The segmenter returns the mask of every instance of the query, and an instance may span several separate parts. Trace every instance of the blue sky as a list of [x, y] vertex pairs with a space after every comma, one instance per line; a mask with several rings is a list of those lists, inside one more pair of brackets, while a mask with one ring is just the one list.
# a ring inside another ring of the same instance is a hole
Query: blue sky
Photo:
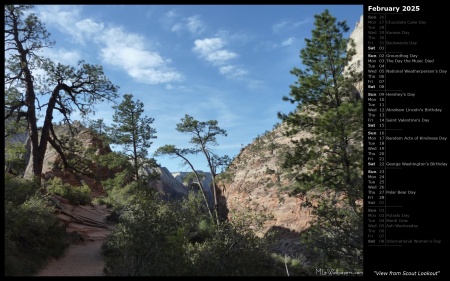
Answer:
[[[314, 25], [314, 15], [322, 13], [326, 9], [339, 20], [346, 20], [350, 28], [348, 37], [363, 13], [363, 5], [37, 5], [33, 10], [47, 28], [56, 44], [53, 48], [44, 50], [44, 55], [58, 62], [74, 66], [80, 58], [91, 64], [99, 64], [112, 82], [120, 87], [119, 95], [130, 94], [144, 103], [146, 116], [154, 118], [152, 126], [158, 132], [149, 151], [149, 157], [159, 147], [166, 144], [173, 144], [180, 148], [189, 147], [190, 136], [177, 132], [175, 126], [187, 113], [200, 121], [217, 120], [219, 126], [227, 131], [228, 137], [218, 137], [219, 146], [213, 148], [218, 155], [236, 156], [242, 147], [252, 142], [255, 137], [271, 129], [278, 121], [277, 112], [289, 113], [295, 106], [282, 100], [282, 96], [289, 95], [289, 86], [295, 82], [295, 77], [288, 72], [294, 67], [301, 67], [299, 52], [304, 46], [304, 38], [310, 38]], [[189, 167], [180, 165], [181, 161], [166, 156], [156, 158], [159, 164], [171, 171], [189, 171]], [[97, 105], [98, 111], [93, 119], [102, 118], [109, 125], [114, 112], [109, 103]], [[200, 156], [189, 158], [197, 169], [207, 171], [206, 161]]]

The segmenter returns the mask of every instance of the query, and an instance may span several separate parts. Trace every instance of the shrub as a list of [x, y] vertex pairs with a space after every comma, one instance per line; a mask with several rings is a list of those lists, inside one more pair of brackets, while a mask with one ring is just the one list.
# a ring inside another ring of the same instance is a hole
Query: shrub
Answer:
[[180, 266], [181, 255], [176, 250], [179, 241], [178, 236], [182, 239], [182, 233], [178, 231], [176, 222], [177, 218], [175, 213], [171, 211], [168, 205], [161, 201], [157, 200], [138, 200], [141, 201], [124, 207], [119, 218], [119, 223], [111, 234], [103, 244], [102, 249], [105, 256], [105, 271], [106, 275], [119, 276], [134, 276], [167, 275], [171, 272], [178, 276], [176, 267]]
[[37, 187], [33, 185], [30, 181], [23, 179], [14, 177], [10, 175], [5, 173], [5, 187], [4, 191], [5, 197], [5, 201], [9, 201], [15, 205], [19, 205], [25, 202], [28, 198], [32, 196], [36, 193]]
[[34, 195], [27, 194], [26, 199], [20, 198], [13, 192], [10, 191], [15, 187], [29, 191], [33, 188], [32, 184], [23, 180], [9, 178], [5, 180], [5, 190], [9, 190], [5, 195], [5, 276], [18, 276], [35, 274], [46, 262], [49, 257], [59, 257], [68, 246], [64, 225], [54, 216], [54, 208], [47, 206], [47, 201], [38, 194]]
[[263, 219], [247, 212], [241, 216], [235, 215], [233, 223], [225, 222], [218, 226], [211, 222], [200, 195], [191, 192], [188, 197], [180, 201], [167, 202], [156, 199], [149, 200], [144, 196], [136, 196], [137, 200], [133, 203], [123, 208], [118, 224], [112, 233], [103, 244], [102, 249], [105, 256], [105, 274], [111, 276], [159, 276], [240, 275], [285, 275], [284, 267], [279, 266], [271, 256], [268, 250], [269, 245], [267, 239], [257, 237], [249, 226], [253, 225], [262, 226]]
[[5, 166], [9, 172], [10, 172], [16, 175], [22, 175], [25, 171], [27, 164], [26, 158], [25, 155], [27, 152], [25, 145], [22, 143], [7, 143], [5, 147]]
[[91, 191], [88, 185], [84, 185], [80, 187], [72, 186], [68, 184], [62, 182], [61, 178], [56, 177], [46, 182], [46, 188], [49, 193], [59, 195], [65, 198], [71, 202], [77, 205], [83, 205], [91, 203], [91, 195], [90, 197]]

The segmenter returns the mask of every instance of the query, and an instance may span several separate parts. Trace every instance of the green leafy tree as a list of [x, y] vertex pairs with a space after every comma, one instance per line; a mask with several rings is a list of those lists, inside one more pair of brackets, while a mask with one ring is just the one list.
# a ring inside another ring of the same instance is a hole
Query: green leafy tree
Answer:
[[155, 118], [150, 118], [142, 115], [144, 111], [144, 104], [138, 100], [133, 102], [133, 95], [129, 94], [125, 94], [122, 102], [118, 105], [112, 108], [116, 110], [113, 116], [113, 123], [110, 129], [110, 134], [111, 142], [121, 146], [124, 154], [130, 158], [133, 164], [134, 170], [134, 175], [136, 180], [140, 180], [139, 170], [145, 165], [153, 165], [156, 163], [151, 160], [145, 160], [148, 154], [147, 149], [149, 149], [152, 143], [151, 139], [155, 139], [156, 130], [150, 126], [153, 122]]
[[362, 222], [363, 216], [362, 207], [363, 185], [363, 150], [362, 146], [363, 132], [363, 112], [362, 103], [354, 99], [354, 84], [361, 80], [361, 73], [357, 73], [348, 65], [355, 52], [354, 43], [350, 38], [346, 39], [344, 35], [349, 29], [345, 21], [339, 22], [326, 10], [315, 17], [315, 28], [312, 32], [312, 39], [305, 39], [306, 47], [299, 53], [305, 68], [301, 69], [295, 68], [290, 72], [299, 79], [291, 87], [290, 98], [284, 97], [283, 99], [297, 105], [296, 111], [286, 114], [279, 113], [279, 117], [288, 124], [287, 135], [292, 135], [300, 131], [311, 133], [309, 137], [305, 137], [295, 142], [294, 152], [287, 153], [283, 167], [297, 169], [297, 184], [291, 194], [303, 197], [305, 204], [313, 208], [316, 219], [309, 231], [302, 236], [315, 251], [320, 253], [322, 261], [328, 265], [350, 270], [362, 270], [362, 257], [363, 235]]
[[[5, 120], [15, 117], [16, 121], [23, 119], [27, 121], [27, 130], [30, 137], [32, 150], [31, 152], [32, 174], [39, 186], [43, 166], [44, 156], [47, 149], [48, 143], [60, 154], [66, 166], [70, 167], [64, 154], [61, 143], [55, 133], [52, 121], [58, 115], [54, 112], [58, 112], [65, 124], [72, 124], [71, 115], [76, 110], [83, 116], [93, 112], [96, 103], [106, 100], [113, 101], [116, 97], [117, 86], [113, 85], [104, 74], [101, 66], [87, 64], [80, 60], [77, 68], [70, 66], [58, 64], [37, 54], [44, 48], [53, 46], [54, 42], [49, 40], [50, 35], [43, 24], [34, 13], [28, 13], [34, 6], [26, 5], [6, 5], [4, 9], [5, 17], [5, 84], [7, 88], [5, 92], [16, 90], [20, 93], [16, 98], [5, 100]], [[42, 127], [38, 126], [38, 115], [41, 111], [45, 112]], [[48, 96], [47, 102], [41, 104], [39, 100], [44, 100]]]

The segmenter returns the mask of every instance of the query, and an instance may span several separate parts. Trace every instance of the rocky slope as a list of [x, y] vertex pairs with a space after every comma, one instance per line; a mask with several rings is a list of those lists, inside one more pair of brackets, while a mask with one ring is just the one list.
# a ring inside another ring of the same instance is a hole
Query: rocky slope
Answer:
[[[305, 207], [301, 207], [301, 202], [299, 197], [289, 195], [289, 187], [295, 183], [294, 175], [281, 167], [284, 154], [292, 148], [291, 140], [307, 137], [307, 133], [301, 132], [292, 138], [283, 137], [284, 125], [279, 125], [271, 131], [267, 131], [262, 135], [255, 138], [253, 142], [241, 150], [228, 169], [221, 177], [219, 186], [221, 195], [219, 202], [222, 215], [232, 219], [232, 213], [239, 210], [248, 210], [273, 215], [273, 219], [268, 221], [258, 235], [264, 235], [272, 230], [277, 232], [279, 242], [273, 250], [279, 253], [297, 257], [302, 254], [299, 238], [300, 233], [308, 228], [312, 219], [311, 210]], [[362, 16], [351, 35], [355, 42], [357, 52], [351, 63], [360, 72], [363, 68], [363, 21]], [[362, 95], [362, 83], [355, 86]]]
[[[228, 213], [227, 217], [232, 220], [232, 212], [249, 210], [268, 215], [273, 215], [273, 219], [267, 221], [259, 235], [263, 235], [270, 231], [279, 231], [278, 237], [280, 241], [275, 250], [280, 253], [295, 256], [301, 252], [298, 241], [299, 233], [308, 228], [311, 218], [310, 209], [301, 206], [299, 197], [290, 196], [288, 191], [290, 186], [295, 183], [294, 175], [281, 167], [284, 153], [292, 148], [291, 139], [283, 136], [284, 126], [280, 125], [275, 129], [256, 138], [254, 142], [243, 148], [227, 170], [221, 177], [219, 185], [221, 195], [219, 202], [222, 212]], [[306, 137], [308, 133], [299, 133], [294, 139]]]

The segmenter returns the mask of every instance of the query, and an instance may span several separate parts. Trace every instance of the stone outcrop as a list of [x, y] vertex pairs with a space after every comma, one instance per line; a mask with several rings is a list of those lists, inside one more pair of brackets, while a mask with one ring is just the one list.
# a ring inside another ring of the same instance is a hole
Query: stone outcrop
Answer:
[[355, 49], [356, 49], [356, 53], [353, 57], [349, 64], [350, 65], [354, 65], [356, 71], [361, 72], [363, 71], [364, 59], [364, 51], [363, 53], [364, 41], [363, 33], [364, 31], [363, 24], [364, 20], [362, 15], [359, 20], [356, 24], [355, 27], [350, 36], [354, 41], [356, 46]]
[[[354, 40], [356, 53], [352, 58], [349, 64], [349, 66], [357, 72], [363, 72], [364, 60], [364, 51], [363, 53], [364, 41], [363, 33], [364, 31], [363, 24], [364, 20], [362, 15], [359, 20], [356, 24], [355, 27], [350, 36]], [[354, 85], [356, 91], [360, 94], [361, 98], [364, 96], [363, 89], [363, 80]], [[346, 72], [348, 71], [348, 67], [345, 71]]]
[[[109, 234], [114, 225], [107, 222], [107, 216], [112, 213], [112, 209], [108, 208], [104, 205], [93, 204], [81, 205], [77, 205], [71, 204], [66, 198], [55, 195], [52, 196], [52, 200], [57, 207], [57, 217], [63, 222], [66, 227], [66, 232], [75, 234], [76, 233], [79, 235], [72, 238], [78, 238], [78, 242], [82, 243], [87, 241], [102, 240]], [[71, 242], [77, 242], [76, 240]]]
[[[86, 183], [91, 189], [91, 197], [95, 197], [102, 196], [106, 194], [101, 184], [102, 181], [112, 177], [116, 172], [98, 164], [95, 160], [95, 156], [105, 155], [112, 152], [109, 146], [105, 146], [102, 140], [90, 130], [85, 128], [77, 121], [73, 127], [74, 136], [71, 136], [68, 126], [55, 126], [55, 132], [59, 138], [68, 137], [75, 141], [78, 147], [77, 151], [66, 155], [66, 158], [77, 163], [77, 165], [83, 169], [86, 173], [78, 173], [64, 168], [63, 161], [59, 153], [49, 144], [44, 157], [42, 176], [44, 180], [49, 180], [55, 177], [61, 178], [63, 182], [75, 186], [81, 186]], [[32, 177], [32, 161], [28, 161], [28, 165], [25, 174], [26, 179]], [[87, 157], [90, 151], [94, 155]]]
[[[20, 133], [12, 135], [5, 137], [5, 149], [8, 144], [17, 145], [22, 145], [25, 149], [25, 153], [21, 156], [25, 163], [27, 163], [28, 159], [30, 158], [31, 150], [31, 141], [28, 133], [26, 132], [24, 133]], [[6, 171], [7, 171], [11, 170], [7, 163], [5, 163], [7, 167], [6, 166]], [[18, 176], [24, 176], [22, 175], [24, 174], [20, 175]], [[7, 153], [6, 150], [5, 153]], [[25, 171], [22, 172], [25, 173]]]

